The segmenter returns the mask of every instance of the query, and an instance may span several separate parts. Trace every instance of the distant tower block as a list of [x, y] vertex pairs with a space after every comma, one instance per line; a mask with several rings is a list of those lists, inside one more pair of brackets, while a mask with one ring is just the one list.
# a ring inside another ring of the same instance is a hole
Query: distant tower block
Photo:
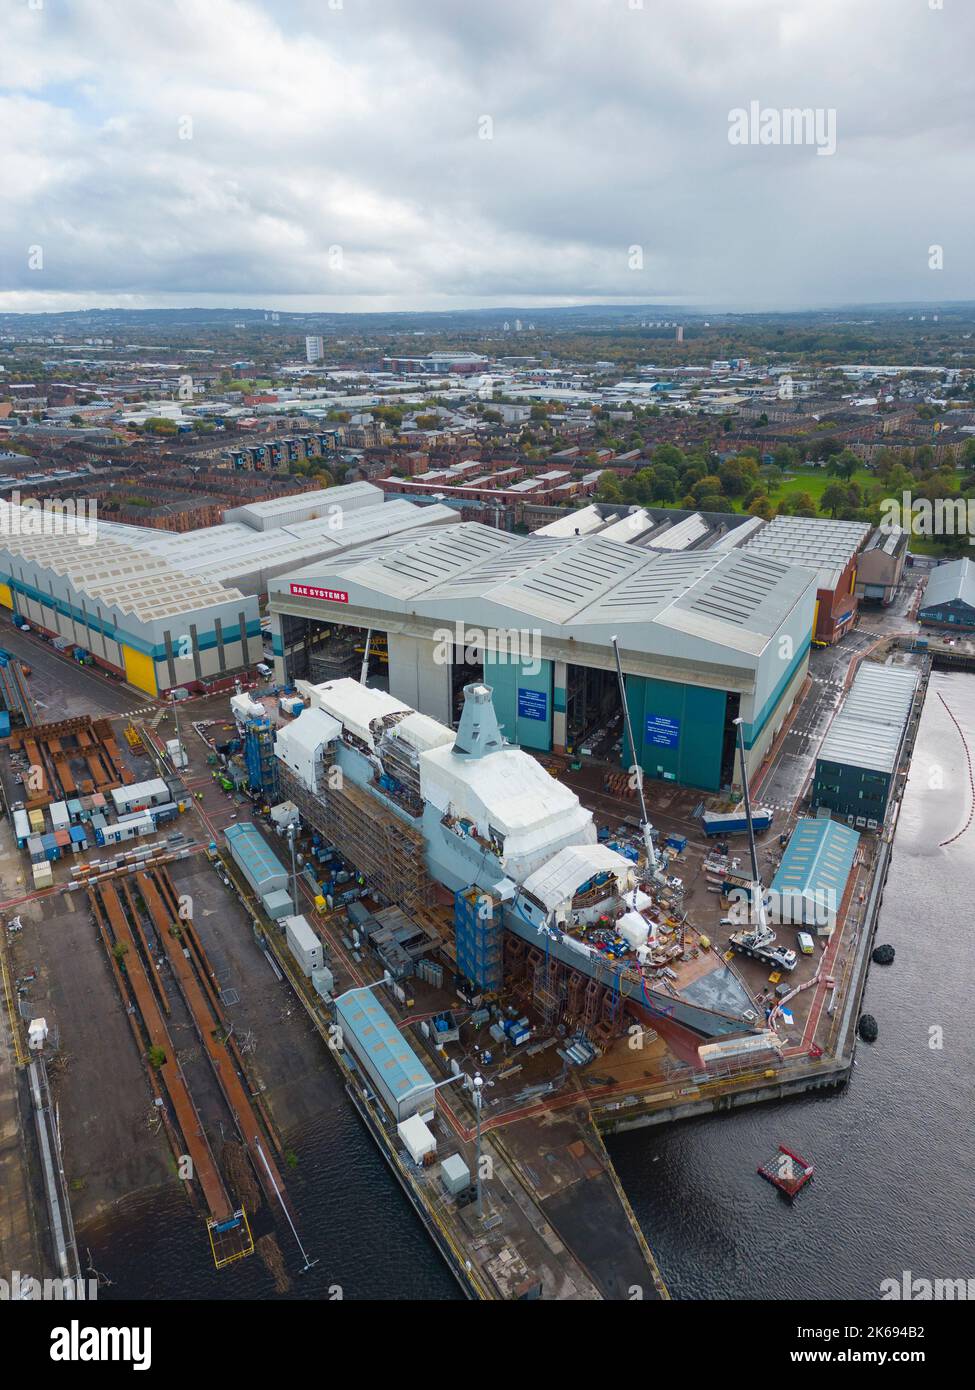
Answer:
[[504, 745], [493, 704], [492, 689], [480, 682], [464, 686], [465, 701], [455, 742], [452, 750], [455, 755], [478, 759], [501, 750]]
[[683, 343], [684, 339], [684, 325], [678, 325], [676, 329], [676, 343]]

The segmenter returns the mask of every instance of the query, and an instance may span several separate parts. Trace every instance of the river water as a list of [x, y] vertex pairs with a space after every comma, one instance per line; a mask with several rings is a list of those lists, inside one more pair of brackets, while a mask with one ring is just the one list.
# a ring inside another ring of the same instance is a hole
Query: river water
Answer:
[[[675, 1299], [876, 1299], [884, 1278], [900, 1279], [905, 1269], [922, 1278], [975, 1278], [975, 1243], [970, 1220], [975, 1171], [971, 1142], [975, 1045], [971, 1019], [975, 971], [975, 823], [952, 846], [938, 848], [968, 820], [972, 797], [961, 739], [937, 696], [942, 694], [975, 751], [975, 676], [934, 674], [931, 681], [902, 810], [876, 939], [897, 948], [892, 967], [871, 966], [864, 1007], [879, 1020], [878, 1042], [858, 1045], [855, 1071], [846, 1089], [614, 1138], [608, 1146], [625, 1188]], [[815, 1162], [816, 1175], [792, 1206], [755, 1173], [757, 1165], [772, 1156], [781, 1141]]]
[[[883, 1279], [911, 1272], [925, 1278], [975, 1278], [975, 1252], [970, 1219], [974, 1169], [970, 1139], [975, 1046], [971, 1021], [975, 927], [975, 822], [953, 846], [938, 847], [967, 821], [972, 799], [962, 741], [937, 696], [942, 694], [975, 750], [975, 676], [933, 675], [902, 811], [877, 939], [897, 947], [893, 967], [871, 967], [864, 1004], [881, 1026], [875, 1045], [859, 1044], [854, 1075], [846, 1089], [612, 1138], [609, 1151], [673, 1296], [679, 1299], [875, 1299]], [[454, 1299], [462, 1294], [343, 1092], [338, 1075], [328, 1076], [324, 1111], [309, 1129], [285, 1137], [301, 1161], [287, 1179], [301, 1234], [316, 1265], [306, 1276], [287, 1235], [277, 1235], [294, 1281], [288, 1297], [328, 1299], [339, 1286], [345, 1298]], [[133, 1198], [101, 1226], [81, 1234], [96, 1266], [115, 1281], [103, 1298], [274, 1298], [271, 1280], [257, 1258], [216, 1273], [203, 1232], [178, 1191]], [[815, 1179], [790, 1207], [755, 1171], [783, 1142], [816, 1162]]]

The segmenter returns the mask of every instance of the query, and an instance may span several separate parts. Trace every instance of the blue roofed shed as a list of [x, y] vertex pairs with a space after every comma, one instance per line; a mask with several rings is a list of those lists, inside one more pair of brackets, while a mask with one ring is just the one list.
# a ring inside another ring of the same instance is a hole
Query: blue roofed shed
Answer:
[[860, 833], [832, 819], [804, 817], [798, 821], [771, 885], [771, 921], [814, 928], [822, 935], [832, 935], [855, 859], [860, 838]]
[[435, 1103], [434, 1081], [393, 1020], [370, 989], [356, 989], [336, 1000], [336, 1014], [343, 1031], [343, 1039], [395, 1118], [399, 1122], [420, 1111], [432, 1110]]
[[232, 826], [225, 831], [225, 837], [235, 861], [254, 891], [261, 897], [280, 889], [287, 889], [289, 882], [289, 873], [275, 856], [253, 824], [245, 822]]

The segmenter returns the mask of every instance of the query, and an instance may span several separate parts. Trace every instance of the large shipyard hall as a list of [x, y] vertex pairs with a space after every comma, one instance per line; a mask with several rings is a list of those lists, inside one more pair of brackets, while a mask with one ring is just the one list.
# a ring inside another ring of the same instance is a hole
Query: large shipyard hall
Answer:
[[748, 766], [758, 768], [806, 679], [817, 586], [811, 571], [726, 546], [675, 553], [599, 536], [514, 535], [471, 522], [410, 530], [270, 581], [269, 598], [278, 680], [363, 678], [446, 725], [457, 727], [465, 686], [479, 680], [489, 683], [505, 740], [534, 752], [588, 752], [629, 765], [612, 641], [618, 639], [639, 764], [649, 776], [712, 792], [735, 783], [735, 719], [743, 719]]

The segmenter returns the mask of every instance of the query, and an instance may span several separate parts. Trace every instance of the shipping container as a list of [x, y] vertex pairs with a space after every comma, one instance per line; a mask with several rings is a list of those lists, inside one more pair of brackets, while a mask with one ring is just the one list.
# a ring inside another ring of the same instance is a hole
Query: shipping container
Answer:
[[53, 874], [50, 864], [46, 862], [42, 862], [33, 865], [33, 877], [35, 889], [42, 889], [53, 885]]

